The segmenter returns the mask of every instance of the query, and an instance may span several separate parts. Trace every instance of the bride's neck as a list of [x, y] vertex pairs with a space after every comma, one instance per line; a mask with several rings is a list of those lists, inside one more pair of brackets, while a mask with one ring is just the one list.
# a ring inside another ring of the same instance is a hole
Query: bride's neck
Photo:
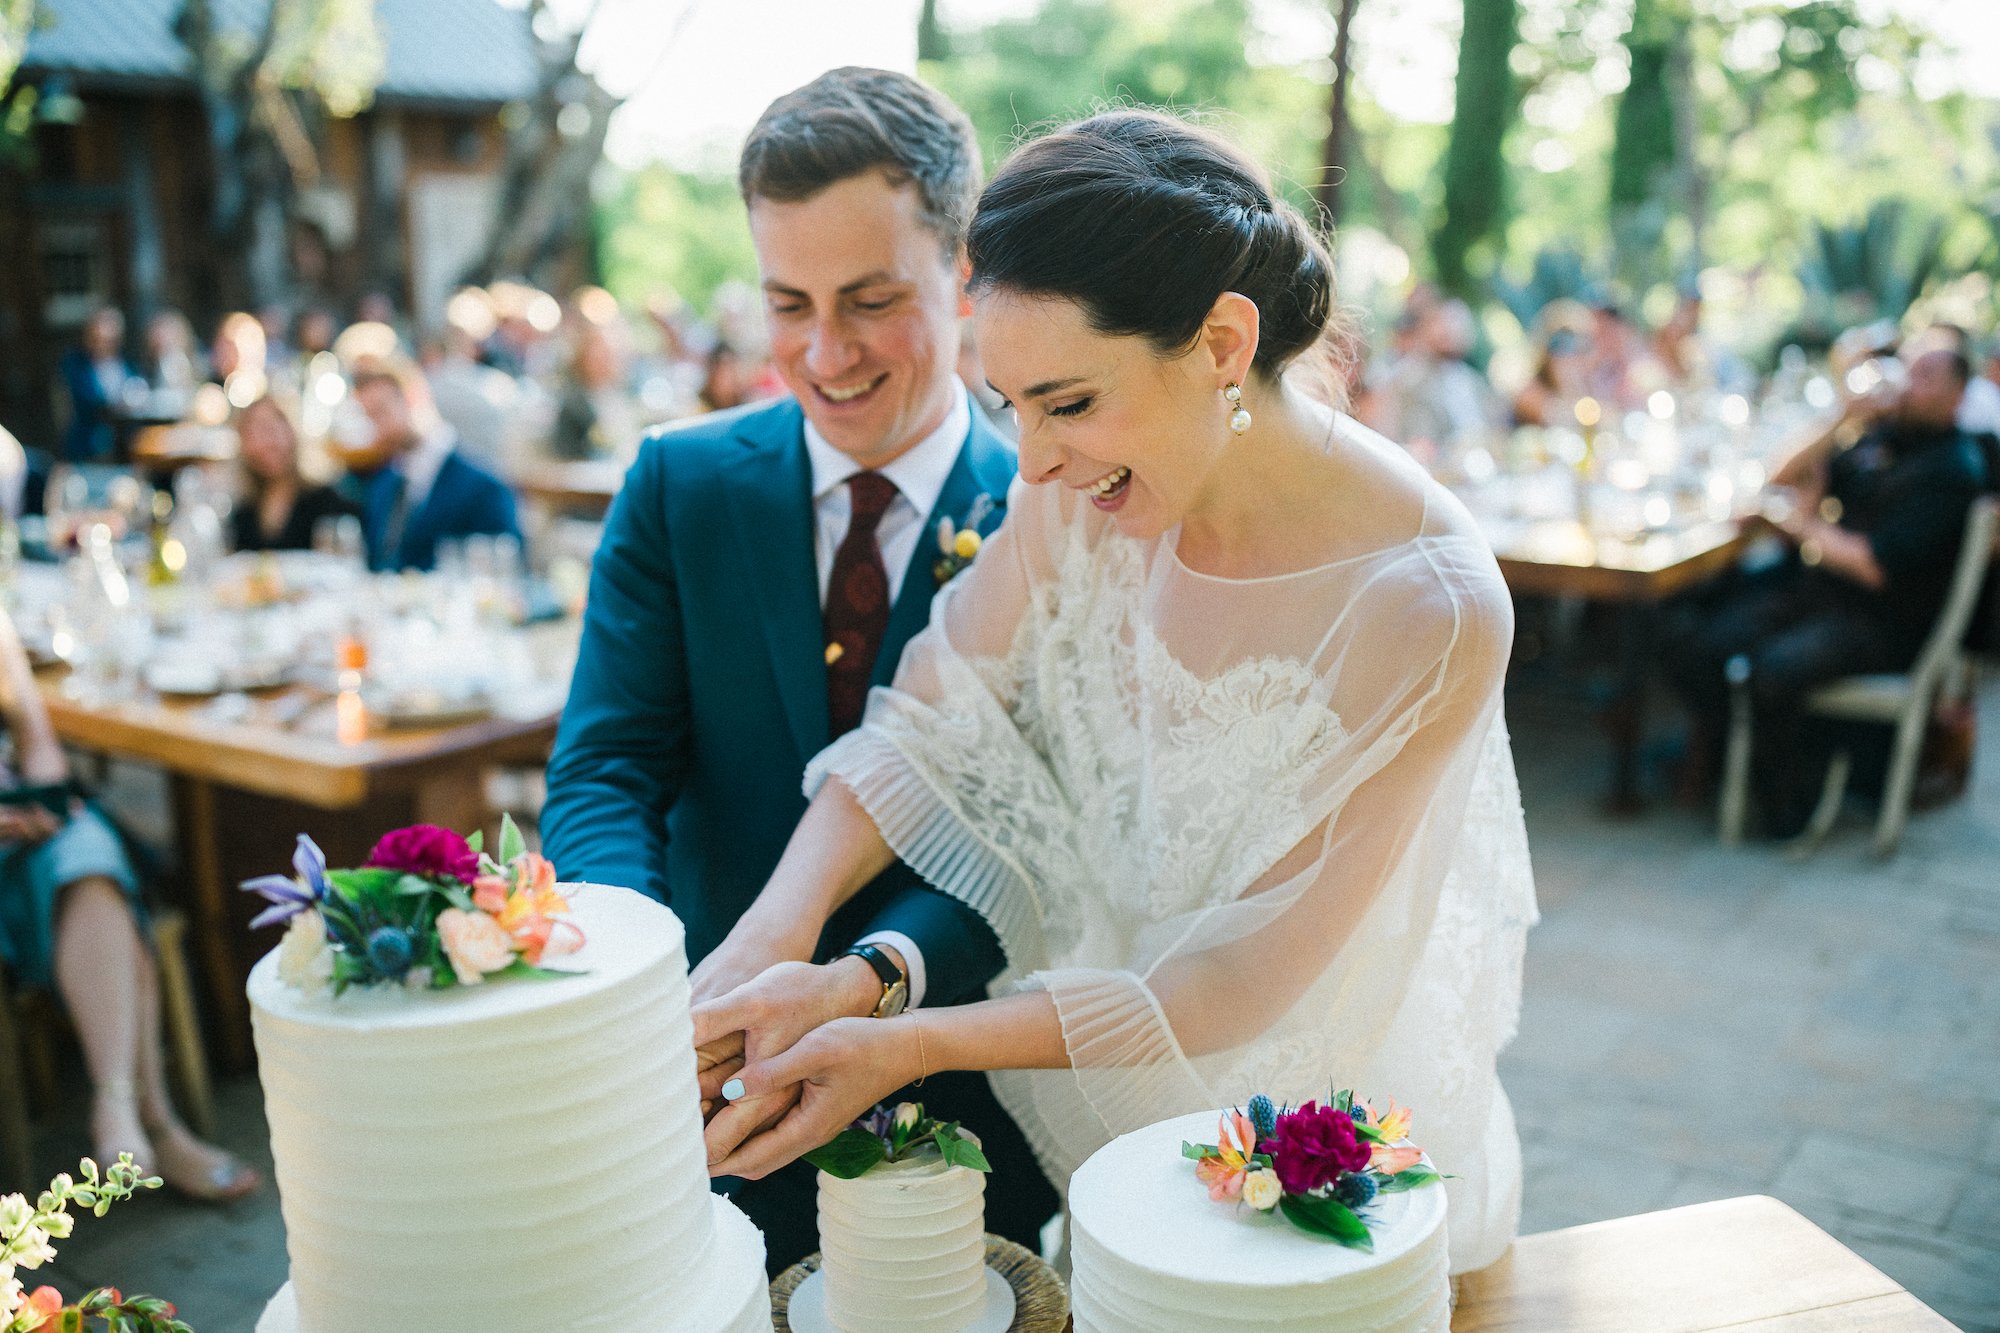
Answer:
[[1332, 409], [1282, 380], [1244, 402], [1254, 418], [1248, 431], [1232, 440], [1227, 457], [1183, 518], [1177, 550], [1183, 562], [1204, 573], [1235, 578], [1267, 576], [1307, 568], [1323, 557], [1327, 503], [1326, 479], [1337, 469], [1329, 443], [1333, 430]]

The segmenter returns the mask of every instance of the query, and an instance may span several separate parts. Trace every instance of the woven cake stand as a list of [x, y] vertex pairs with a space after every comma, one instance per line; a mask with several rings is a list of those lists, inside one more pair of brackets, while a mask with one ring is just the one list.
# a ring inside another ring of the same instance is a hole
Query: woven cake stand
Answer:
[[[1062, 1333], [1069, 1321], [1069, 1303], [1066, 1289], [1054, 1270], [1036, 1255], [1017, 1243], [989, 1233], [986, 1237], [986, 1265], [1008, 1282], [1016, 1297], [1016, 1314], [1008, 1333]], [[782, 1272], [770, 1285], [775, 1333], [791, 1333], [787, 1317], [790, 1297], [807, 1277], [821, 1266], [821, 1256], [817, 1252]]]

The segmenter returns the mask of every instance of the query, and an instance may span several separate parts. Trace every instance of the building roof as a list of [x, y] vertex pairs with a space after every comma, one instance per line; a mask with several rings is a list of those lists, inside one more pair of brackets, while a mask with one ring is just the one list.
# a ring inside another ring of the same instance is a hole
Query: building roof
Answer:
[[[375, 0], [386, 46], [385, 72], [376, 94], [387, 101], [494, 104], [529, 96], [538, 84], [536, 46], [525, 9], [489, 0]], [[72, 73], [86, 83], [183, 84], [191, 80], [191, 60], [172, 28], [184, 0], [41, 0], [23, 61], [23, 70]], [[271, 10], [272, 0], [212, 0], [219, 25], [247, 34], [258, 30]]]

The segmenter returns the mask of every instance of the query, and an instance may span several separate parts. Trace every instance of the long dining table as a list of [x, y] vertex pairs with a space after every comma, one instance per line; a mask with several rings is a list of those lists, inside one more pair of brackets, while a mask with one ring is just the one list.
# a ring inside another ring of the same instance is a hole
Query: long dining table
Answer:
[[1570, 597], [1614, 605], [1618, 618], [1617, 676], [1605, 718], [1612, 742], [1612, 766], [1604, 807], [1612, 814], [1631, 815], [1643, 809], [1640, 764], [1660, 607], [1665, 601], [1722, 577], [1740, 561], [1752, 539], [1746, 525], [1737, 519], [1711, 520], [1626, 536], [1606, 534], [1574, 519], [1553, 518], [1519, 522], [1495, 521], [1486, 525], [1503, 576], [1516, 597]]
[[220, 1062], [229, 1070], [249, 1067], [252, 1051], [244, 983], [250, 964], [278, 940], [275, 928], [253, 935], [247, 923], [260, 905], [235, 886], [257, 873], [288, 872], [296, 835], [310, 834], [335, 865], [360, 864], [382, 831], [419, 821], [470, 831], [486, 818], [485, 775], [497, 765], [540, 765], [552, 743], [575, 645], [576, 625], [560, 621], [531, 630], [534, 652], [546, 667], [542, 684], [488, 715], [422, 726], [393, 726], [365, 718], [341, 718], [342, 698], [307, 686], [241, 697], [240, 717], [219, 713], [211, 700], [159, 697], [78, 699], [65, 686], [66, 671], [59, 667], [41, 672], [37, 679], [55, 729], [67, 747], [154, 766], [167, 773], [172, 793], [176, 849]]

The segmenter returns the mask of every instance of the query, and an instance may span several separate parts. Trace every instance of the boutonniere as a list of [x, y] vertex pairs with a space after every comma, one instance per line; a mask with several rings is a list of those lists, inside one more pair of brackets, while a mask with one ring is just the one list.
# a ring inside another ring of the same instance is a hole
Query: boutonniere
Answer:
[[948, 516], [939, 520], [937, 533], [940, 556], [934, 566], [934, 576], [940, 588], [964, 571], [978, 555], [984, 541], [980, 528], [1003, 507], [991, 494], [982, 494], [976, 498], [959, 524], [955, 525]]

